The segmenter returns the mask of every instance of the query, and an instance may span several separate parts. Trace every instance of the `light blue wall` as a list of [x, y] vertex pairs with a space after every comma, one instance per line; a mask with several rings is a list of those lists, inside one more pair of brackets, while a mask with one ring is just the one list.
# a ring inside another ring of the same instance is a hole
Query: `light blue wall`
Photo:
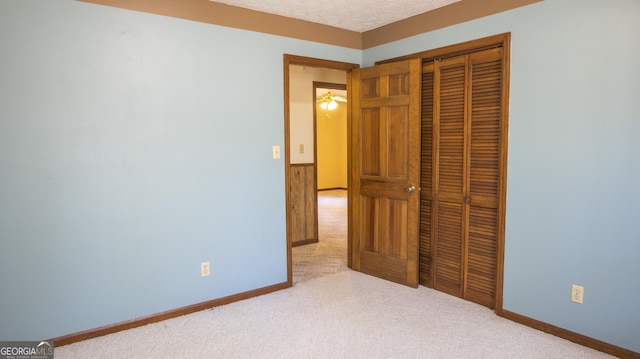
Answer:
[[[360, 51], [65, 0], [5, 0], [0, 2], [0, 294], [0, 339], [34, 340], [64, 335], [286, 281], [284, 194], [284, 162], [271, 160], [271, 146], [284, 144], [282, 53], [361, 63], [385, 59], [505, 32], [512, 32], [511, 90], [504, 301], [504, 309], [639, 352], [640, 314], [637, 304], [640, 293], [640, 159], [640, 142], [635, 139], [640, 130], [640, 1], [551, 0], [374, 48]], [[573, 304], [568, 300], [571, 283], [585, 286], [585, 304]], [[199, 262], [211, 260], [212, 277], [199, 277]]]
[[[271, 159], [273, 145], [284, 146], [283, 83], [283, 53], [361, 63], [361, 51], [66, 0], [4, 0], [0, 2], [0, 245], [0, 339], [5, 340], [40, 340], [86, 330], [279, 283], [286, 281], [284, 161]], [[211, 261], [211, 277], [200, 278], [200, 261]]]
[[[504, 300], [505, 309], [640, 353], [640, 139], [640, 0], [547, 0], [529, 6], [425, 34], [364, 51], [363, 62], [368, 65], [380, 60], [506, 32], [512, 33], [510, 114]], [[569, 302], [572, 282], [585, 287], [584, 305]]]

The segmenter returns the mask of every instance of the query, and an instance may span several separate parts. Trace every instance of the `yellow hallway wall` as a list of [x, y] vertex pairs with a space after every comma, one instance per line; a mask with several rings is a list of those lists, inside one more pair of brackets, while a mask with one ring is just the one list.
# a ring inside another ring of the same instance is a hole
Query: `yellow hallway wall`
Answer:
[[347, 188], [347, 118], [346, 103], [339, 103], [339, 105], [334, 111], [328, 111], [321, 109], [319, 105], [316, 106], [316, 133], [318, 189]]

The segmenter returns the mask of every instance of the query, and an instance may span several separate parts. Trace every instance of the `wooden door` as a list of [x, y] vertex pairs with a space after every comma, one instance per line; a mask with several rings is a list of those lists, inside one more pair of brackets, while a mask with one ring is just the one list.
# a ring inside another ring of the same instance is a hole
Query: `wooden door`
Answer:
[[349, 216], [351, 243], [351, 264], [353, 269], [382, 278], [414, 287], [418, 285], [419, 172], [420, 168], [420, 115], [421, 59], [406, 61], [353, 70], [349, 79], [351, 102], [351, 119], [350, 174], [349, 183], [350, 193]]
[[496, 306], [498, 281], [499, 249], [499, 235], [503, 217], [500, 206], [503, 193], [506, 150], [506, 120], [504, 116], [503, 48], [497, 48], [428, 63], [423, 66], [422, 147], [422, 177], [420, 245], [420, 282], [440, 290], [491, 307]]

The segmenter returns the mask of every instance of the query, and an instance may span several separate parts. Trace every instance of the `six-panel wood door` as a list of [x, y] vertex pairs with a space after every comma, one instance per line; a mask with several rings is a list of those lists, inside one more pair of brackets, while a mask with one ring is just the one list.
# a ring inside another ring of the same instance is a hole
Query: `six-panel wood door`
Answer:
[[504, 146], [503, 135], [503, 80], [502, 47], [429, 63], [423, 66], [422, 137], [420, 248], [420, 282], [434, 288], [493, 308], [496, 304], [496, 291], [497, 281], [500, 186]]
[[350, 231], [352, 268], [375, 276], [414, 287], [418, 286], [418, 247], [419, 201], [420, 125], [421, 59], [406, 61], [353, 70], [349, 80], [352, 106], [351, 119], [351, 144], [349, 223], [354, 224]]

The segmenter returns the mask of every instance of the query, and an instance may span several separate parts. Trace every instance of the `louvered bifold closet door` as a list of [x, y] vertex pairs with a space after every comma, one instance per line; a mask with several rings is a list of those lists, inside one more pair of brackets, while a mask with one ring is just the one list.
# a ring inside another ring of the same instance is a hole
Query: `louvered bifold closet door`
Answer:
[[434, 95], [434, 63], [432, 61], [422, 66], [422, 93], [421, 116], [421, 148], [420, 219], [419, 260], [419, 280], [420, 284], [431, 287], [433, 286], [433, 279], [431, 274], [432, 268], [432, 252], [431, 248], [432, 224], [433, 180], [433, 147]]
[[502, 102], [502, 49], [498, 48], [469, 55], [470, 75], [470, 134], [468, 206], [468, 229], [467, 259], [464, 297], [475, 302], [491, 307], [495, 306], [496, 284], [499, 192]]
[[464, 254], [464, 244], [466, 209], [465, 202], [465, 155], [466, 151], [465, 130], [466, 109], [465, 105], [466, 93], [466, 56], [435, 62], [435, 101], [433, 130], [434, 134], [434, 204], [432, 209], [434, 242], [432, 246], [434, 265], [434, 288], [457, 296], [463, 296]]
[[502, 47], [443, 60], [439, 60], [423, 65], [422, 143], [421, 184], [420, 273], [421, 283], [441, 291], [467, 299], [492, 308], [496, 305], [499, 215], [502, 141], [503, 57]]

